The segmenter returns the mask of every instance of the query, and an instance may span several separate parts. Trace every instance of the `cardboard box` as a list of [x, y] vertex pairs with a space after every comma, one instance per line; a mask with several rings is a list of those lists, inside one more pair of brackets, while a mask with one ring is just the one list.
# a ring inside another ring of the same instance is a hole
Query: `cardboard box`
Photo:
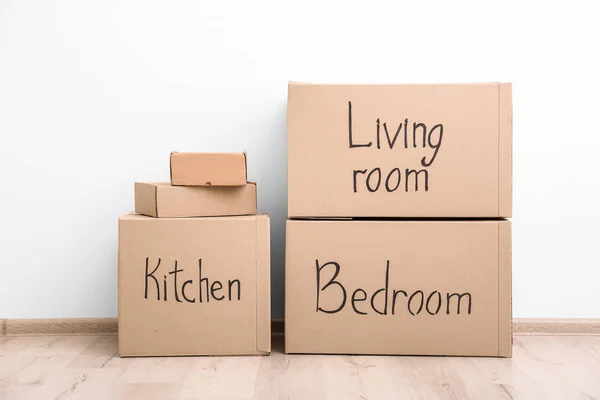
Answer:
[[286, 273], [285, 347], [287, 353], [435, 355], [510, 357], [512, 352], [511, 301], [511, 224], [507, 220], [467, 221], [404, 221], [400, 220], [358, 221], [315, 221], [289, 220], [287, 224]]
[[135, 182], [135, 211], [140, 214], [156, 217], [188, 217], [245, 215], [256, 214], [257, 200], [256, 183], [250, 183], [244, 186], [226, 187], [193, 187], [173, 186], [168, 183], [145, 183]]
[[170, 157], [171, 177], [171, 181], [172, 185], [181, 186], [237, 186], [246, 185], [247, 179], [246, 153], [198, 153], [172, 152]]
[[511, 84], [371, 85], [322, 85], [290, 83], [288, 105], [289, 164], [288, 173], [289, 217], [458, 217], [511, 218], [512, 175], [512, 115]]
[[129, 213], [119, 219], [119, 352], [121, 356], [242, 355], [264, 355], [270, 353], [270, 259], [269, 218], [265, 215], [226, 217], [186, 218], [155, 218]]

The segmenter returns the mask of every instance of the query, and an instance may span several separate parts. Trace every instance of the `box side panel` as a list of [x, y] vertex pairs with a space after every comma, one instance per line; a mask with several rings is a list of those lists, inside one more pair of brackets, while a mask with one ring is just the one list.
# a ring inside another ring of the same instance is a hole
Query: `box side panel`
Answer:
[[176, 153], [175, 151], [170, 153], [169, 161], [169, 165], [170, 171], [169, 170], [170, 177], [170, 181], [172, 185], [173, 183], [173, 157], [177, 152]]
[[512, 357], [512, 343], [513, 339], [512, 324], [512, 235], [511, 230], [512, 226], [510, 221], [502, 221], [498, 223], [498, 279], [499, 283], [498, 290], [499, 305], [498, 320], [498, 355], [502, 357]]
[[246, 157], [244, 153], [171, 153], [171, 180], [173, 185], [188, 186], [241, 186], [246, 184]]
[[157, 188], [154, 184], [137, 182], [136, 181], [134, 190], [135, 192], [135, 210], [137, 213], [153, 217], [157, 217]]
[[498, 84], [440, 85], [320, 85], [290, 84], [288, 97], [288, 213], [290, 217], [485, 217], [498, 217]]
[[245, 152], [243, 152], [244, 160], [244, 173], [245, 175], [244, 182], [246, 182], [248, 181], [247, 172], [248, 168], [247, 167], [247, 153]]
[[297, 206], [300, 205], [299, 200], [299, 196], [301, 196], [300, 188], [295, 182], [296, 175], [292, 173], [292, 167], [301, 167], [302, 159], [296, 160], [295, 143], [295, 139], [300, 133], [295, 131], [297, 130], [294, 124], [299, 106], [295, 104], [297, 95], [296, 90], [298, 83], [289, 82], [288, 85], [287, 113], [288, 151], [288, 166], [287, 170], [288, 186], [288, 217], [301, 216], [302, 212], [301, 208], [297, 210]]
[[499, 84], [499, 116], [498, 159], [499, 163], [498, 176], [499, 191], [498, 206], [498, 217], [503, 218], [512, 218], [512, 130], [512, 84], [506, 83], [504, 84]]
[[173, 186], [160, 186], [158, 189], [158, 215], [161, 217], [188, 217], [221, 216], [249, 215], [256, 214], [257, 194], [257, 186], [253, 183], [248, 183], [247, 185], [226, 187], [195, 187]]
[[[122, 254], [122, 250], [127, 244], [124, 240], [125, 236], [129, 237], [129, 235], [124, 232], [127, 228], [126, 224], [129, 223], [124, 219], [119, 217], [118, 226], [118, 294], [118, 316], [122, 315], [122, 292], [121, 284], [122, 280], [121, 276], [123, 267]], [[121, 318], [118, 318], [118, 350], [120, 355], [124, 355], [128, 349], [122, 346], [122, 342], [120, 339], [122, 330], [124, 330], [124, 327], [121, 322]]]
[[498, 230], [496, 222], [316, 221], [288, 221], [286, 259], [286, 353], [442, 355], [498, 356]]
[[256, 280], [257, 302], [256, 306], [257, 310], [257, 319], [256, 323], [257, 335], [257, 350], [266, 353], [270, 353], [271, 349], [271, 313], [270, 294], [271, 290], [270, 273], [270, 221], [268, 216], [261, 215], [256, 217], [256, 240], [257, 276]]
[[290, 318], [295, 308], [293, 304], [295, 296], [287, 289], [291, 286], [290, 279], [290, 274], [292, 271], [291, 256], [290, 247], [292, 243], [296, 243], [295, 236], [295, 226], [302, 221], [292, 220], [286, 220], [285, 269], [284, 280], [285, 284], [284, 295], [285, 299], [284, 304], [284, 336], [285, 340], [284, 343], [285, 353], [291, 353], [291, 348], [289, 348], [287, 344], [295, 340], [295, 334], [291, 328], [294, 323], [290, 323], [296, 318]]
[[120, 222], [119, 237], [119, 351], [124, 356], [150, 356], [260, 354], [256, 349], [256, 224], [254, 217], [171, 219], [153, 218], [137, 216]]

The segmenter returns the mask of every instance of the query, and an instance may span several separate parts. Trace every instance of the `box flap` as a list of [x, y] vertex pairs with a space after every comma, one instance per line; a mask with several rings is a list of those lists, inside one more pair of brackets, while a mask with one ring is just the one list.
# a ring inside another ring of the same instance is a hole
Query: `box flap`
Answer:
[[258, 215], [256, 218], [256, 299], [257, 302], [256, 307], [257, 312], [256, 317], [256, 350], [260, 352], [270, 353], [271, 349], [270, 308], [270, 241], [270, 221], [268, 215]]
[[498, 217], [503, 218], [512, 218], [512, 83], [503, 83], [498, 85], [498, 162]]
[[156, 217], [158, 216], [157, 207], [157, 185], [150, 183], [135, 182], [135, 188], [134, 186], [135, 196], [135, 211], [140, 214], [144, 214], [149, 216]]
[[170, 182], [174, 181], [173, 180], [172, 165], [172, 159], [174, 154], [178, 152], [175, 151], [170, 152], [169, 163], [170, 172], [169, 170], [170, 178]]
[[244, 150], [243, 154], [244, 158], [244, 162], [245, 178], [247, 183], [248, 179], [248, 175], [247, 158], [247, 154]]
[[291, 263], [290, 246], [290, 244], [294, 242], [291, 238], [294, 236], [295, 222], [298, 220], [292, 220], [288, 219], [286, 222], [285, 234], [285, 257], [284, 264], [286, 270], [284, 276], [284, 292], [285, 296], [284, 307], [284, 348], [284, 353], [289, 354], [288, 344], [294, 333], [287, 321], [291, 313], [292, 307], [291, 300], [288, 295], [288, 289], [291, 285], [287, 271]]
[[511, 222], [504, 220], [498, 222], [498, 321], [498, 356], [503, 357], [512, 357], [512, 255], [511, 232]]

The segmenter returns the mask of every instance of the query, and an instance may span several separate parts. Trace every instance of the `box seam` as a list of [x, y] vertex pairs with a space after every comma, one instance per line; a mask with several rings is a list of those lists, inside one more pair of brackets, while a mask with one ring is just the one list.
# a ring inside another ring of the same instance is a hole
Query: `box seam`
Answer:
[[247, 159], [247, 155], [245, 151], [243, 153], [244, 159], [244, 163], [245, 181], [246, 183], [244, 184], [247, 184], [248, 178], [248, 174]]
[[291, 144], [290, 115], [290, 101], [292, 90], [294, 83], [288, 81], [288, 88], [286, 110], [286, 114], [287, 146], [287, 155], [288, 153], [287, 162], [287, 182], [288, 180], [287, 193], [288, 198], [287, 205], [287, 214], [288, 218], [292, 218], [290, 211], [290, 205], [292, 202], [293, 197], [290, 194], [290, 188], [293, 186], [290, 184], [291, 172], [290, 156], [291, 154]]
[[122, 230], [122, 225], [123, 221], [119, 218], [118, 225], [118, 246], [117, 253], [118, 251], [117, 260], [117, 270], [118, 268], [117, 275], [117, 313], [117, 350], [120, 356], [121, 352], [121, 348], [120, 333], [122, 332], [121, 325], [121, 318], [118, 317], [121, 315], [121, 280], [122, 263], [121, 258], [122, 248], [121, 244]]
[[497, 309], [497, 354], [500, 358], [500, 354], [501, 344], [500, 346], [501, 338], [500, 325], [501, 311], [501, 304], [502, 298], [501, 298], [500, 267], [500, 223], [497, 223], [497, 292], [498, 290], [497, 296], [498, 300]]
[[501, 118], [501, 105], [500, 84], [498, 84], [497, 87], [498, 104], [497, 105], [497, 193], [497, 217], [500, 218], [500, 203], [501, 189], [500, 174], [501, 162], [500, 158], [501, 154], [500, 147], [500, 142], [501, 130], [500, 132], [501, 124], [500, 120]]
[[156, 184], [154, 187], [154, 205], [155, 217], [159, 218], [158, 209], [158, 187]]
[[[262, 307], [264, 307], [263, 300], [260, 296], [262, 280], [261, 279], [264, 272], [260, 269], [268, 267], [262, 264], [264, 253], [263, 255], [261, 246], [265, 245], [260, 237], [260, 230], [262, 227], [259, 215], [254, 218], [255, 232], [255, 272], [256, 280], [255, 285], [256, 289], [255, 312], [255, 351], [264, 355], [271, 353], [264, 348], [263, 348], [261, 343], [262, 337], [265, 333], [265, 328], [260, 324], [264, 324], [264, 317], [261, 312]], [[267, 331], [270, 335], [270, 330]]]
[[255, 347], [256, 351], [260, 351], [259, 348], [259, 323], [260, 325], [259, 316], [259, 261], [259, 254], [258, 231], [258, 218], [255, 218], [254, 224], [255, 232], [255, 290], [256, 294], [255, 299], [255, 327], [254, 331], [255, 337]]
[[285, 234], [286, 240], [284, 244], [286, 250], [284, 256], [284, 340], [284, 353], [289, 354], [287, 350], [290, 336], [288, 320], [287, 319], [289, 314], [288, 312], [289, 302], [287, 301], [289, 292], [288, 287], [288, 278], [289, 258], [290, 228], [291, 224], [289, 222], [294, 220], [287, 219], [285, 227]]
[[173, 181], [172, 166], [172, 158], [174, 153], [177, 153], [173, 151], [173, 152], [170, 153], [169, 163], [170, 171], [170, 179], [171, 185], [173, 185]]
[[512, 256], [511, 233], [511, 223], [507, 220], [498, 221], [498, 280], [499, 284], [498, 291], [498, 357], [512, 357], [512, 340], [513, 336], [512, 321]]
[[512, 132], [512, 84], [508, 83], [499, 83], [498, 86], [498, 218], [510, 218], [512, 215], [512, 194], [513, 190], [512, 175], [513, 171]]

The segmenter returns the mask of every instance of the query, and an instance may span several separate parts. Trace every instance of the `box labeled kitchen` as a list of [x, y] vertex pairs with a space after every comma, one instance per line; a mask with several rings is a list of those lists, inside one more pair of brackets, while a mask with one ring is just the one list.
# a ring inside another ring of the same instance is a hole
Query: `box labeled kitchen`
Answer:
[[511, 303], [511, 226], [508, 220], [457, 220], [437, 221], [383, 220], [367, 221], [288, 220], [287, 224], [286, 271], [285, 349], [287, 353], [489, 356], [510, 357], [512, 352]]
[[246, 185], [225, 187], [217, 186], [212, 187], [202, 186], [193, 187], [179, 186], [173, 186], [168, 183], [149, 183], [135, 182], [135, 212], [154, 217], [190, 217], [243, 215], [256, 214], [257, 202], [257, 185], [250, 182]]
[[508, 83], [405, 85], [338, 85], [290, 83], [288, 95], [288, 213], [291, 218], [314, 217], [452, 217], [509, 218], [512, 212], [512, 86]]
[[247, 181], [247, 166], [246, 153], [211, 153], [189, 152], [172, 152], [170, 156], [171, 180], [172, 185], [181, 186], [238, 186], [245, 185]]
[[266, 215], [192, 218], [155, 218], [129, 213], [119, 219], [119, 352], [121, 356], [236, 355], [263, 355], [270, 353], [270, 270], [269, 219]]

